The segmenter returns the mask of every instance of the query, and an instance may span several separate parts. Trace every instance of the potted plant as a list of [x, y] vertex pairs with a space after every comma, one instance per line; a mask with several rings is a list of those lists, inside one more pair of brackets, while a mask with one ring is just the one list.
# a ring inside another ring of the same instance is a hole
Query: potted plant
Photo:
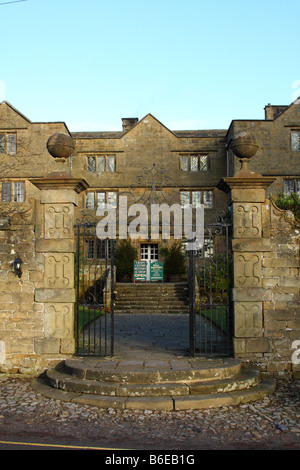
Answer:
[[166, 246], [160, 249], [160, 253], [164, 258], [164, 273], [167, 279], [171, 282], [177, 282], [181, 280], [183, 275], [186, 273], [186, 262], [184, 253], [180, 242], [175, 242], [170, 246]]
[[129, 282], [132, 280], [132, 276], [134, 271], [134, 260], [137, 259], [137, 252], [136, 248], [132, 246], [129, 240], [122, 240], [118, 245], [115, 252], [115, 260], [116, 272], [117, 280], [124, 282]]

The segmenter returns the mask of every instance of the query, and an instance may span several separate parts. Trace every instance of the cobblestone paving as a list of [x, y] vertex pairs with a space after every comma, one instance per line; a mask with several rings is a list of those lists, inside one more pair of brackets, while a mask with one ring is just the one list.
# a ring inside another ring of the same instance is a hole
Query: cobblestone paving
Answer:
[[279, 380], [275, 394], [258, 402], [237, 407], [224, 407], [217, 409], [178, 412], [118, 410], [110, 409], [106, 410], [45, 398], [31, 390], [30, 379], [0, 376], [0, 439], [7, 439], [13, 435], [26, 436], [37, 439], [54, 438], [72, 442], [77, 445], [90, 440], [94, 443], [100, 443], [111, 448], [164, 450], [209, 449], [300, 449], [300, 381]]

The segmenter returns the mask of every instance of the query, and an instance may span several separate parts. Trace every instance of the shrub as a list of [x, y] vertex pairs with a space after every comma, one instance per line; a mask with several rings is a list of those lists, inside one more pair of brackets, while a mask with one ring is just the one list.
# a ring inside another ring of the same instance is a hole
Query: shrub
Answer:
[[119, 278], [123, 276], [131, 276], [134, 271], [134, 262], [137, 258], [137, 252], [136, 248], [132, 246], [130, 240], [122, 240], [118, 245], [115, 252], [115, 262], [117, 277]]
[[292, 193], [288, 195], [287, 194], [279, 193], [276, 201], [275, 202], [277, 206], [279, 209], [288, 210], [292, 212], [294, 214], [296, 222], [300, 222], [300, 198], [296, 193]]
[[160, 253], [164, 258], [164, 274], [167, 276], [175, 274], [182, 275], [186, 273], [186, 267], [185, 256], [182, 249], [182, 246], [180, 242], [176, 243], [175, 241], [170, 247], [168, 246], [161, 248]]

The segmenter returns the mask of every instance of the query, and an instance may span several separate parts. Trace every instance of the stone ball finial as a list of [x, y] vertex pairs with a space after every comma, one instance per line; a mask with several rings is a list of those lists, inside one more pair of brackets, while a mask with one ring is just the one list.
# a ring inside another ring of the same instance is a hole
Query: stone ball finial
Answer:
[[256, 154], [259, 147], [256, 140], [254, 136], [245, 132], [244, 132], [240, 134], [232, 141], [231, 148], [234, 154], [238, 157], [242, 159], [249, 159], [255, 155]]
[[47, 144], [47, 149], [51, 156], [57, 159], [64, 159], [69, 158], [72, 154], [74, 150], [75, 146], [74, 141], [70, 135], [63, 133], [55, 133], [48, 139]]

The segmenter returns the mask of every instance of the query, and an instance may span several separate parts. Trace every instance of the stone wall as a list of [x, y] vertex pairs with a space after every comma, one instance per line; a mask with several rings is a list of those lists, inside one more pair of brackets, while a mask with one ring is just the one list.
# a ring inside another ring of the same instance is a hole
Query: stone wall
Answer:
[[300, 243], [299, 230], [295, 227], [292, 214], [277, 208], [273, 201], [266, 199], [264, 203], [258, 199], [258, 191], [255, 191], [256, 202], [246, 204], [241, 202], [234, 204], [234, 237], [232, 241], [234, 256], [234, 287], [233, 291], [234, 309], [234, 345], [235, 357], [240, 359], [246, 364], [253, 364], [259, 367], [262, 372], [279, 376], [300, 377], [300, 366], [292, 361], [293, 343], [300, 339], [300, 279], [299, 275], [300, 263], [299, 253]]
[[[44, 355], [39, 347], [39, 341], [45, 337], [44, 312], [44, 305], [35, 300], [35, 290], [43, 285], [44, 273], [44, 263], [43, 256], [35, 251], [35, 203], [32, 202], [31, 207], [23, 212], [21, 216], [17, 214], [11, 218], [10, 225], [5, 220], [0, 227], [0, 360], [0, 372], [32, 374], [44, 369], [47, 364], [51, 364], [54, 356]], [[19, 256], [22, 261], [22, 275], [20, 279], [14, 272], [13, 262]]]
[[[77, 193], [84, 188], [79, 181], [71, 178], [54, 179], [43, 178], [39, 180], [34, 180], [34, 184], [40, 189], [40, 199], [31, 201], [30, 206], [19, 206], [11, 219], [4, 219], [0, 232], [0, 372], [36, 375], [48, 368], [56, 365], [64, 359], [73, 355], [75, 351], [74, 324], [74, 306], [75, 300], [74, 277], [74, 253], [75, 249], [73, 228], [74, 218], [74, 207], [77, 203]], [[13, 263], [18, 256], [22, 261], [22, 275], [19, 279], [14, 270]]]

